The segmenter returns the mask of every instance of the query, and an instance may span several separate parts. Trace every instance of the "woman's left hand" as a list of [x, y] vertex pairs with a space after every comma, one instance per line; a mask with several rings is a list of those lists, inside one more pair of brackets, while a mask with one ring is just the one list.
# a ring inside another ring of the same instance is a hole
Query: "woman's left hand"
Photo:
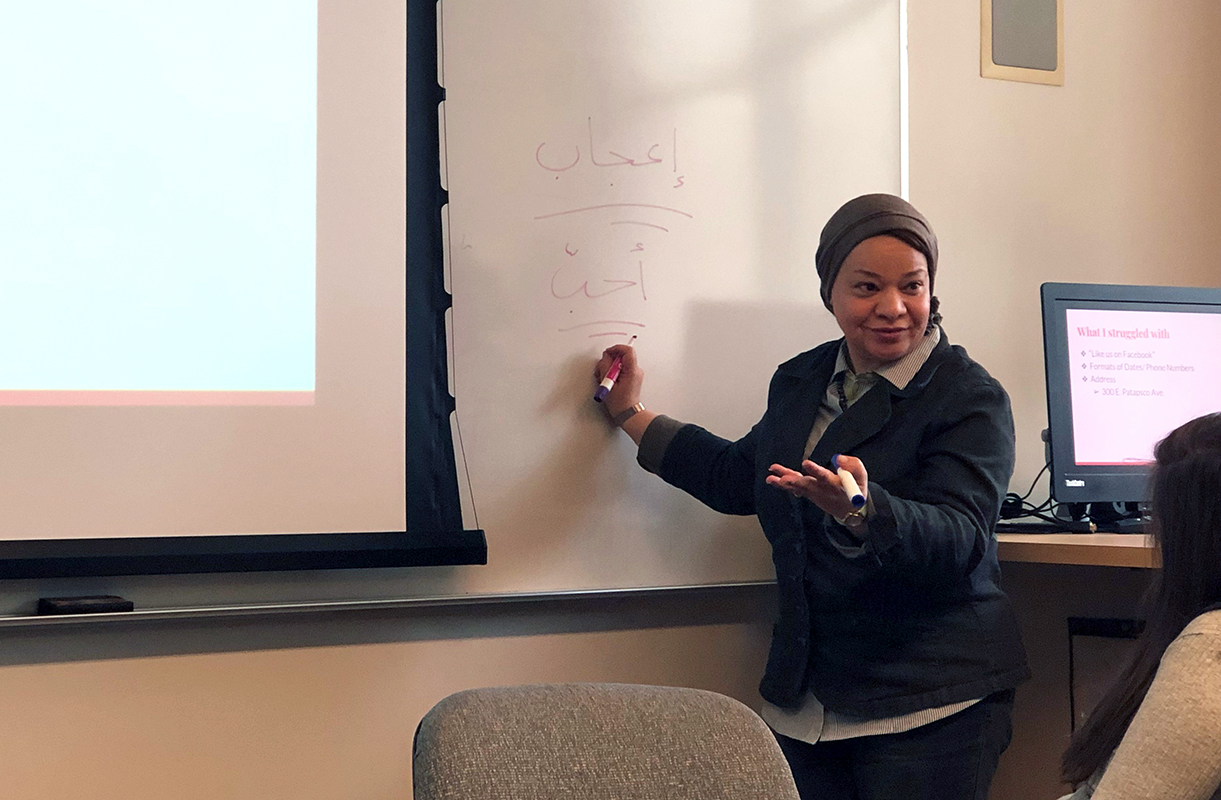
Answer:
[[[842, 481], [836, 473], [809, 460], [803, 460], [801, 473], [778, 464], [770, 465], [766, 483], [781, 489], [798, 498], [806, 499], [834, 518], [841, 519], [854, 509], [844, 490]], [[853, 475], [863, 495], [868, 496], [867, 472], [862, 461], [852, 456], [838, 455], [835, 463]]]

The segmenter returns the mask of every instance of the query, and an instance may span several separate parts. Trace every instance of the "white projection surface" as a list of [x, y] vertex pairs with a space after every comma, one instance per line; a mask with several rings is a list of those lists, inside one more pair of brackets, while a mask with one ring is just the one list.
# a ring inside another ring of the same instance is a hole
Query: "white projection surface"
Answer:
[[254, 2], [227, 0], [199, 3], [115, 0], [108, 2], [10, 3], [0, 13], [0, 118], [4, 141], [0, 162], [0, 342], [0, 404], [310, 402], [314, 386], [314, 331], [317, 8], [313, 2]]
[[405, 8], [393, 0], [208, 0], [64, 0], [52, 3], [0, 3], [0, 401], [1, 539], [29, 539], [405, 530], [405, 153]]

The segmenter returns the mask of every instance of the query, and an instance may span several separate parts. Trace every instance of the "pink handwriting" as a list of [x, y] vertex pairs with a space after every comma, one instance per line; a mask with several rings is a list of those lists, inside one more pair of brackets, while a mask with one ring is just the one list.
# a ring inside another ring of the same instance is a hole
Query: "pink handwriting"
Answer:
[[540, 144], [536, 150], [535, 158], [537, 163], [545, 169], [554, 172], [561, 172], [572, 168], [580, 161], [580, 153], [579, 148], [576, 148], [576, 157], [571, 164], [564, 166], [550, 166], [543, 163], [541, 156], [541, 152], [546, 145], [546, 142]]
[[614, 151], [607, 151], [619, 161], [598, 162], [595, 152], [592, 117], [587, 117], [591, 163], [600, 167], [625, 165], [634, 166], [643, 166], [655, 163], [661, 163], [662, 159], [653, 156], [651, 151], [660, 145], [655, 144], [650, 147], [646, 155], [646, 160], [639, 162]]
[[613, 221], [608, 224], [615, 225], [633, 224], [645, 226], [661, 230], [665, 232], [669, 232], [669, 229], [659, 225], [639, 221], [626, 220], [622, 221]]
[[535, 216], [534, 220], [541, 220], [571, 214], [602, 209], [626, 207], [639, 208], [650, 208], [678, 214], [688, 218], [694, 218], [692, 214], [675, 208], [660, 205], [637, 203], [609, 203], [573, 209], [541, 215]]
[[589, 288], [589, 280], [584, 281], [574, 290], [566, 294], [560, 293], [556, 287], [556, 280], [563, 269], [562, 267], [553, 274], [550, 284], [551, 295], [558, 299], [568, 299], [582, 292], [585, 297], [592, 299], [599, 298], [630, 287], [638, 285], [638, 281], [624, 280], [603, 279], [602, 283], [619, 285], [601, 292], [591, 292]]
[[[635, 158], [607, 148], [606, 152], [611, 158], [599, 158], [597, 154], [592, 117], [587, 117], [589, 152], [589, 161], [593, 166], [600, 167], [628, 166], [637, 167], [663, 163], [664, 159], [654, 153], [661, 145], [655, 142], [649, 146], [643, 159]], [[581, 152], [578, 146], [574, 145], [575, 157], [569, 164], [553, 164], [544, 162], [542, 152], [547, 143], [542, 141], [536, 150], [535, 159], [539, 166], [551, 172], [563, 172], [576, 166], [581, 161]], [[677, 132], [675, 127], [672, 131], [672, 170], [677, 173]]]
[[568, 327], [559, 329], [560, 332], [567, 332], [581, 328], [590, 327], [597, 325], [605, 325], [609, 324], [635, 326], [641, 328], [646, 327], [644, 323], [626, 320], [599, 320], [591, 322], [582, 323]]

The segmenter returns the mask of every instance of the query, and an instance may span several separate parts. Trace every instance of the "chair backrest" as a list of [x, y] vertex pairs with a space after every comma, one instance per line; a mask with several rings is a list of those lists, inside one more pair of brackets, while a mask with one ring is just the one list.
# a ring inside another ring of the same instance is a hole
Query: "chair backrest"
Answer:
[[738, 701], [713, 692], [684, 688], [602, 683], [575, 683], [475, 689], [459, 692], [442, 700], [426, 714], [417, 730], [413, 758], [415, 800], [489, 800], [575, 798], [586, 800], [701, 800], [757, 798], [798, 799], [790, 770], [770, 730], [757, 714]]

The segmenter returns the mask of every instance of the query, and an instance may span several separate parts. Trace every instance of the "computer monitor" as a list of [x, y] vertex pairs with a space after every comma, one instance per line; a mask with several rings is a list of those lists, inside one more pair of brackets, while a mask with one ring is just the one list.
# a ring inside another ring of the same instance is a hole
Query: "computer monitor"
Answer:
[[1147, 499], [1147, 481], [1155, 445], [1170, 431], [1190, 419], [1221, 410], [1221, 289], [1097, 284], [1044, 283], [1041, 292], [1050, 449], [1051, 497], [1058, 503], [1137, 503]]

